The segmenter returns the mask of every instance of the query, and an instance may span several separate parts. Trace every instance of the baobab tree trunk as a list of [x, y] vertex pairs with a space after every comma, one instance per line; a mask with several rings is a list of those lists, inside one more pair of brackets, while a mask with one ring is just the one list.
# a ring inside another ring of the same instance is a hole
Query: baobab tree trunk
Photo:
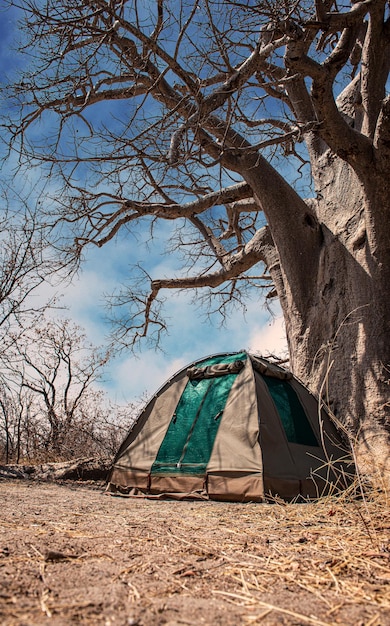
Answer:
[[[372, 203], [377, 203], [389, 215], [389, 195], [377, 194], [377, 189], [384, 189], [389, 184], [383, 179], [378, 186], [377, 176], [373, 176], [372, 185], [366, 184], [364, 188], [348, 165], [327, 151], [316, 163], [315, 179], [317, 184], [315, 208], [321, 227], [323, 240], [318, 265], [314, 262], [306, 268], [308, 276], [315, 270], [316, 276], [311, 299], [307, 301], [304, 308], [297, 306], [294, 298], [295, 286], [289, 284], [280, 298], [286, 322], [292, 369], [313, 391], [319, 394], [340, 423], [346, 426], [352, 438], [360, 467], [366, 474], [376, 474], [376, 481], [390, 482], [390, 410], [389, 393], [390, 365], [389, 314], [390, 309], [389, 245], [377, 241], [377, 237], [366, 217], [371, 214]], [[297, 240], [297, 255], [300, 244]]]
[[312, 153], [312, 166], [316, 195], [314, 199], [303, 201], [280, 176], [270, 171], [261, 159], [247, 163], [240, 173], [251, 186], [258, 203], [263, 209], [272, 233], [274, 247], [273, 256], [265, 260], [279, 296], [285, 319], [292, 371], [315, 393], [320, 396], [331, 412], [350, 436], [360, 468], [367, 474], [376, 474], [375, 481], [390, 480], [389, 367], [390, 362], [389, 321], [390, 300], [389, 291], [389, 242], [374, 228], [380, 212], [389, 221], [389, 200], [382, 192], [388, 184], [377, 166], [359, 179], [353, 168], [326, 147], [318, 146]]

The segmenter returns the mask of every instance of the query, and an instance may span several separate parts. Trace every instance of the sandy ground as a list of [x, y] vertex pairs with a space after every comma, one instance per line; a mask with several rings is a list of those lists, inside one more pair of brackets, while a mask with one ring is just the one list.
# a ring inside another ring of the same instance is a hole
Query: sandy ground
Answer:
[[209, 502], [176, 502], [127, 499], [103, 495], [101, 485], [67, 483], [59, 484], [22, 480], [1, 480], [0, 485], [0, 623], [5, 626], [66, 625], [71, 624], [115, 626], [186, 625], [220, 625], [263, 624], [385, 626], [390, 624], [390, 517], [388, 508], [377, 501], [365, 503], [330, 499], [314, 504], [237, 504]]

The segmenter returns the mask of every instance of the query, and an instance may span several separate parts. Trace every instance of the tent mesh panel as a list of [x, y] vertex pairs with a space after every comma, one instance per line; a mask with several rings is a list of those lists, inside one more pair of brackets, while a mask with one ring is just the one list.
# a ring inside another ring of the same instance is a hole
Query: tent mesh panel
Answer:
[[[164, 473], [176, 473], [203, 474], [207, 467], [226, 402], [232, 386], [238, 374], [234, 373], [212, 379], [189, 380], [180, 399], [170, 423], [151, 470], [151, 474]], [[208, 359], [197, 365], [203, 367], [219, 363], [230, 363], [240, 359], [244, 361], [247, 357], [245, 353], [235, 355], [221, 356]]]
[[305, 412], [296, 393], [288, 381], [263, 376], [263, 379], [267, 385], [272, 398], [275, 404], [282, 422], [288, 441], [292, 443], [296, 443], [311, 446], [319, 446], [318, 442], [309, 422]]

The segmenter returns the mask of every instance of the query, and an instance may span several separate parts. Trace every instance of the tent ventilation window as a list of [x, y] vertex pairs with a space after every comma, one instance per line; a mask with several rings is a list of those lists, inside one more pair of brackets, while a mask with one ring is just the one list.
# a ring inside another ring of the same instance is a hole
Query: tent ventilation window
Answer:
[[319, 446], [318, 442], [299, 399], [293, 388], [287, 380], [281, 380], [267, 376], [263, 376], [263, 380], [267, 385], [271, 396], [275, 404], [285, 431], [288, 442], [311, 446]]

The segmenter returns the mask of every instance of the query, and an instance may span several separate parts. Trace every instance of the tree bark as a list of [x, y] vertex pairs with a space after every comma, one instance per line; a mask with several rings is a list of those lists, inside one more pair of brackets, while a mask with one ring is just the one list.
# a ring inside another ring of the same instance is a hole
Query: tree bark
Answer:
[[[313, 281], [311, 298], [307, 298], [305, 308], [299, 308], [294, 298], [295, 286], [289, 284], [287, 273], [283, 271], [286, 288], [281, 300], [286, 326], [292, 369], [315, 393], [319, 394], [337, 420], [351, 433], [360, 468], [370, 475], [376, 474], [375, 482], [389, 481], [390, 471], [390, 407], [389, 396], [390, 332], [389, 321], [390, 299], [388, 287], [390, 261], [388, 247], [379, 246], [367, 220], [374, 207], [382, 211], [384, 218], [389, 215], [389, 183], [378, 172], [363, 187], [351, 167], [328, 150], [315, 162], [314, 173], [317, 190], [316, 211], [321, 227], [323, 237], [318, 265], [312, 264], [307, 265], [308, 282]], [[382, 232], [388, 230], [383, 222]], [[298, 254], [300, 242], [296, 242]]]

